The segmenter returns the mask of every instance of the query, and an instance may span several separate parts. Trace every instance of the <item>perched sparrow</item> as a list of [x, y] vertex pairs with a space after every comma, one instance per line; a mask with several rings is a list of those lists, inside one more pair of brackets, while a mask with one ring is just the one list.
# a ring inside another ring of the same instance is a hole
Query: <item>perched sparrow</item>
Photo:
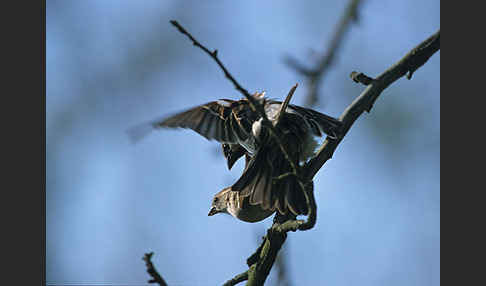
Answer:
[[[284, 176], [292, 171], [291, 166], [274, 137], [270, 135], [268, 129], [263, 126], [262, 119], [259, 114], [251, 109], [250, 104], [247, 99], [237, 100], [222, 99], [198, 106], [165, 119], [153, 121], [145, 128], [137, 127], [131, 135], [142, 136], [152, 128], [168, 127], [173, 128], [189, 128], [210, 140], [221, 142], [229, 170], [237, 160], [244, 155], [246, 159], [245, 168], [242, 175], [236, 183], [215, 195], [209, 215], [224, 212], [228, 213], [241, 220], [251, 222], [259, 221], [267, 217], [277, 210], [283, 215], [290, 213], [297, 215], [308, 213], [305, 197], [295, 176]], [[315, 137], [320, 137], [325, 133], [331, 136], [337, 136], [341, 122], [334, 118], [310, 109], [293, 105], [288, 105], [278, 125], [280, 132], [280, 141], [287, 151], [290, 159], [297, 163], [304, 162], [313, 156], [318, 145]], [[267, 117], [275, 126], [282, 102], [266, 99], [263, 93], [255, 93], [253, 97], [263, 105]]]

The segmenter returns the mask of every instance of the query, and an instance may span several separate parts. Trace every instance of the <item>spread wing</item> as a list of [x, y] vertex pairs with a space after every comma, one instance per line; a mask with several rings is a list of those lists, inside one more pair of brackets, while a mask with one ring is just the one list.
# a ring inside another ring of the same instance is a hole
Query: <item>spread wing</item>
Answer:
[[197, 106], [188, 110], [174, 115], [167, 118], [160, 119], [133, 127], [128, 132], [131, 139], [135, 142], [140, 140], [153, 130], [160, 128], [184, 128], [191, 129], [209, 140], [215, 140], [222, 143], [237, 143], [241, 140], [246, 140], [251, 130], [251, 123], [247, 120], [242, 120], [244, 113], [249, 111], [248, 103], [244, 101], [235, 101], [226, 99], [222, 99]]
[[[231, 188], [234, 191], [239, 192], [242, 197], [249, 197], [250, 205], [259, 205], [262, 209], [274, 211], [277, 210], [283, 215], [290, 212], [296, 215], [308, 213], [305, 195], [303, 193], [296, 177], [292, 176], [281, 176], [292, 171], [291, 165], [274, 140], [270, 137], [270, 141], [260, 147], [254, 156], [252, 156], [245, 166], [245, 169], [242, 175]], [[305, 126], [307, 122], [311, 128], [310, 131], [313, 135], [322, 136], [322, 132], [334, 137], [337, 135], [342, 124], [339, 120], [313, 110], [293, 105], [289, 105], [286, 113], [281, 122], [281, 127], [286, 131], [280, 139], [282, 143], [286, 146], [288, 154], [295, 163], [306, 151], [306, 147], [304, 141], [310, 130]]]

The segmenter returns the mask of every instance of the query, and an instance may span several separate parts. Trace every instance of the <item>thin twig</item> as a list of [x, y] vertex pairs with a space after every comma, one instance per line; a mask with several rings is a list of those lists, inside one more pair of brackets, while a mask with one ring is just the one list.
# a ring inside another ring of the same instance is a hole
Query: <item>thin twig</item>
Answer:
[[350, 0], [338, 24], [334, 34], [331, 40], [327, 51], [318, 62], [314, 68], [309, 68], [305, 67], [294, 58], [292, 57], [286, 57], [285, 62], [297, 72], [306, 77], [308, 88], [308, 94], [304, 105], [308, 107], [315, 106], [318, 102], [318, 93], [319, 85], [322, 81], [326, 72], [329, 70], [335, 58], [335, 56], [343, 41], [345, 35], [354, 20], [355, 23], [358, 18], [358, 7], [361, 1], [359, 0]]
[[[289, 155], [285, 147], [280, 139], [279, 133], [270, 121], [265, 113], [263, 105], [252, 96], [250, 94], [246, 89], [244, 89], [228, 71], [223, 64], [219, 59], [217, 55], [217, 49], [212, 52], [198, 41], [184, 28], [175, 20], [171, 20], [170, 23], [176, 27], [180, 32], [188, 37], [192, 41], [194, 45], [200, 48], [205, 52], [213, 59], [215, 60], [218, 65], [223, 71], [225, 75], [233, 84], [238, 91], [240, 91], [249, 102], [251, 108], [259, 114], [262, 119], [262, 124], [267, 127], [269, 131], [271, 136], [275, 139], [286, 159], [289, 163], [291, 165], [292, 171], [296, 176], [300, 178], [300, 167]], [[296, 84], [289, 92], [290, 97], [288, 96], [290, 101], [290, 99], [297, 86]], [[298, 182], [301, 187], [302, 191], [304, 191], [304, 185], [299, 178]]]
[[[264, 106], [252, 96], [234, 78], [227, 70], [217, 56], [217, 49], [213, 53], [199, 42], [176, 21], [171, 21], [171, 24], [175, 26], [181, 33], [189, 37], [195, 46], [200, 48], [216, 61], [216, 62], [223, 71], [225, 75], [241, 93], [245, 96], [249, 103], [252, 110], [258, 113], [262, 119], [262, 123], [268, 130], [273, 139], [274, 138], [286, 159], [289, 163], [291, 167], [293, 175], [296, 176], [299, 185], [306, 198], [309, 215], [307, 221], [299, 220], [290, 220], [281, 225], [276, 223], [268, 230], [266, 238], [261, 249], [257, 253], [259, 257], [254, 264], [251, 265], [247, 273], [248, 282], [247, 285], [263, 285], [272, 267], [278, 252], [285, 240], [287, 231], [305, 230], [310, 229], [315, 223], [315, 202], [313, 197], [313, 193], [309, 193], [300, 177], [301, 173], [301, 167], [297, 163], [293, 161], [280, 139], [280, 134], [279, 129], [270, 122], [264, 110]], [[290, 90], [283, 104], [284, 106], [288, 105], [298, 85], [296, 84]], [[279, 114], [276, 126], [281, 119], [281, 114]], [[271, 243], [272, 247], [268, 248]], [[230, 280], [226, 283], [233, 281], [234, 280]]]
[[364, 74], [360, 72], [353, 71], [350, 75], [351, 79], [354, 81], [358, 83], [361, 83], [365, 85], [370, 85], [374, 80], [373, 78], [369, 77]]
[[248, 271], [246, 271], [242, 273], [237, 275], [233, 278], [224, 283], [223, 286], [232, 286], [244, 281], [248, 280]]
[[278, 126], [282, 119], [284, 114], [285, 114], [287, 107], [295, 91], [298, 86], [298, 83], [296, 83], [291, 89], [288, 94], [284, 101], [281, 105], [274, 125], [277, 126]]
[[324, 164], [328, 160], [332, 157], [335, 150], [343, 138], [360, 115], [365, 111], [370, 112], [375, 101], [382, 92], [386, 88], [395, 81], [409, 73], [409, 76], [420, 67], [436, 52], [440, 49], [440, 30], [439, 30], [412, 50], [398, 62], [392, 66], [375, 79], [372, 82], [346, 109], [339, 118], [343, 123], [339, 138], [334, 139], [328, 138], [324, 141], [315, 157], [304, 166], [306, 179], [311, 180]]
[[313, 228], [316, 222], [317, 214], [317, 205], [315, 201], [313, 180], [312, 182], [311, 180], [310, 182], [305, 189], [304, 193], [306, 197], [308, 208], [307, 220], [303, 223], [298, 226], [298, 229], [302, 231], [308, 230]]
[[226, 78], [232, 82], [235, 87], [249, 102], [252, 109], [257, 112], [263, 117], [264, 121], [269, 121], [265, 114], [263, 106], [244, 88], [243, 88], [229, 72], [223, 64], [218, 57], [218, 50], [216, 49], [212, 52], [198, 41], [183, 27], [175, 20], [171, 20], [170, 23], [176, 27], [180, 32], [188, 37], [192, 41], [194, 46], [198, 47], [210, 56], [218, 65], [224, 73]]
[[[408, 73], [409, 79], [414, 71], [424, 64], [434, 53], [440, 49], [440, 29], [438, 32], [415, 48], [400, 61], [374, 80], [364, 75], [359, 78], [357, 73], [353, 74], [358, 81], [369, 85], [364, 92], [344, 111], [340, 118], [343, 123], [342, 129], [338, 138], [327, 137], [320, 149], [317, 156], [304, 165], [304, 180], [297, 180], [304, 192], [309, 210], [307, 221], [299, 220], [289, 220], [282, 223], [274, 223], [267, 233], [262, 244], [247, 262], [252, 263], [248, 271], [238, 275], [226, 283], [238, 283], [247, 279], [247, 285], [263, 285], [274, 263], [279, 250], [286, 239], [288, 231], [304, 230], [314, 227], [316, 215], [316, 206], [313, 191], [313, 184], [312, 179], [325, 162], [332, 157], [333, 152], [349, 130], [356, 119], [365, 111], [370, 111], [374, 102], [384, 89], [401, 77]], [[271, 124], [266, 115], [261, 104], [254, 99], [229, 73], [217, 57], [217, 51], [211, 52], [194, 39], [187, 31], [175, 21], [170, 22], [178, 28], [180, 32], [188, 36], [194, 44], [202, 49], [212, 57], [223, 70], [226, 76], [248, 100], [254, 111], [258, 112], [271, 135], [275, 138], [286, 158], [291, 165], [295, 175], [300, 178], [300, 166], [294, 163], [289, 156], [279, 138], [277, 129]], [[289, 102], [296, 86], [294, 86], [287, 97]], [[359, 1], [353, 1], [355, 10]], [[308, 182], [307, 188], [303, 182]], [[156, 279], [150, 281], [156, 282]]]
[[211, 57], [212, 57], [223, 71], [226, 77], [227, 78], [232, 82], [236, 89], [242, 93], [246, 98], [250, 98], [251, 97], [250, 93], [239, 84], [235, 79], [228, 71], [222, 63], [217, 56], [218, 51], [216, 49], [212, 52], [204, 46], [201, 44], [189, 33], [176, 21], [171, 19], [170, 23], [176, 27], [181, 33], [189, 37], [189, 38], [193, 43], [196, 46], [200, 48], [204, 51]]
[[[365, 111], [370, 109], [372, 104], [383, 90], [399, 78], [403, 76], [408, 72], [412, 72], [424, 64], [440, 47], [440, 31], [428, 39], [415, 48], [396, 64], [377, 78], [342, 114], [340, 118], [343, 122], [343, 129], [338, 138], [334, 139], [327, 137], [317, 156], [303, 167], [306, 174], [306, 180], [311, 181], [315, 174], [332, 155], [335, 149], [357, 118]], [[272, 266], [275, 260], [276, 254], [284, 242], [288, 231], [303, 230], [314, 227], [315, 221], [315, 213], [316, 207], [313, 192], [313, 184], [305, 191], [312, 205], [307, 222], [299, 220], [289, 220], [282, 224], [275, 224], [269, 229], [259, 252], [260, 258], [249, 268], [249, 276], [247, 285], [263, 285], [269, 270]]]
[[157, 283], [161, 286], [167, 286], [167, 284], [160, 274], [157, 271], [151, 261], [151, 257], [152, 257], [154, 253], [152, 252], [148, 253], [146, 253], [142, 259], [145, 261], [147, 267], [147, 271], [153, 279], [149, 280], [148, 279], [148, 283]]

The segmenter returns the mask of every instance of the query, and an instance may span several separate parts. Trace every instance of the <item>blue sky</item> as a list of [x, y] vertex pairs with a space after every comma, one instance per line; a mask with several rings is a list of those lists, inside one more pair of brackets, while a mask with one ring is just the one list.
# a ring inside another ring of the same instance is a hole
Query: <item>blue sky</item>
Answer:
[[[214, 193], [234, 182], [242, 172], [243, 161], [228, 172], [218, 145], [189, 130], [165, 130], [153, 133], [137, 145], [130, 144], [125, 131], [134, 125], [221, 98], [237, 99], [241, 97], [211, 59], [193, 46], [186, 38], [170, 25], [169, 20], [176, 20], [209, 48], [217, 48], [221, 59], [241, 84], [251, 92], [265, 90], [268, 97], [282, 99], [294, 83], [300, 83], [292, 102], [303, 103], [306, 92], [305, 80], [284, 64], [283, 57], [291, 55], [308, 64], [324, 52], [347, 1], [143, 1], [51, 1], [47, 2], [46, 63], [47, 195], [47, 282], [53, 284], [121, 284], [144, 285], [149, 278], [141, 258], [145, 252], [154, 251], [153, 262], [170, 285], [218, 285], [246, 269], [246, 259], [255, 249], [272, 219], [251, 225], [223, 215], [206, 217]], [[318, 213], [316, 228], [306, 232], [290, 233], [283, 252], [291, 285], [440, 285], [440, 55], [439, 51], [409, 80], [402, 78], [384, 91], [371, 112], [360, 117], [329, 161], [316, 176], [315, 185]], [[321, 88], [321, 104], [314, 109], [337, 117], [364, 88], [348, 79], [354, 69], [375, 77], [440, 28], [440, 1], [364, 1], [360, 9], [359, 22], [351, 27]], [[268, 279], [269, 286], [276, 282], [275, 268]]]

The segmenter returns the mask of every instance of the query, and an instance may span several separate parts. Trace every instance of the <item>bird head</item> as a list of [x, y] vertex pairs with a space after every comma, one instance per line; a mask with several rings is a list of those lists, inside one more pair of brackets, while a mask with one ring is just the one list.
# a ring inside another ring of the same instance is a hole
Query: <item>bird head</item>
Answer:
[[228, 213], [227, 209], [229, 197], [229, 194], [231, 190], [230, 186], [217, 193], [214, 197], [212, 201], [211, 208], [208, 214], [208, 216], [212, 216], [218, 213]]
[[[266, 99], [265, 97], [265, 93], [267, 92], [263, 91], [261, 92], [256, 92], [252, 94], [251, 95], [253, 99], [254, 99], [261, 104], [264, 104]], [[243, 100], [247, 100], [246, 98], [242, 98]]]

